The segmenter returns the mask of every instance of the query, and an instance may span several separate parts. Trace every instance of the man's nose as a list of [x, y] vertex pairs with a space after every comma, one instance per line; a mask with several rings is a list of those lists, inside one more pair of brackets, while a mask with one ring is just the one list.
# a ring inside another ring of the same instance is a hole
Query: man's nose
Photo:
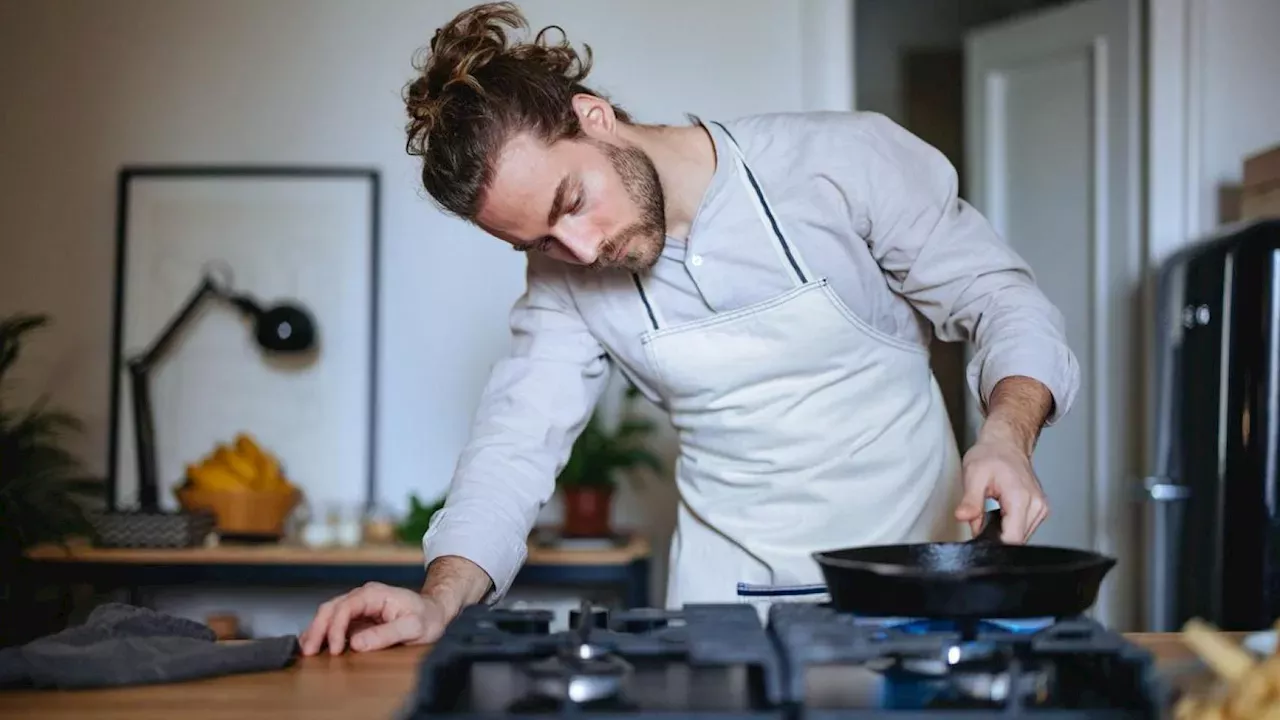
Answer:
[[560, 242], [571, 255], [579, 262], [585, 265], [590, 265], [597, 260], [601, 243], [598, 238], [579, 234], [566, 234], [561, 236]]

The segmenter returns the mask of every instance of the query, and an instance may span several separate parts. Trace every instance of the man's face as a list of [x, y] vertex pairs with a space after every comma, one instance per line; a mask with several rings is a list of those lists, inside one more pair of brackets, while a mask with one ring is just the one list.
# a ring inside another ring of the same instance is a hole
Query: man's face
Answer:
[[495, 175], [476, 220], [481, 227], [519, 249], [541, 252], [556, 260], [599, 269], [615, 268], [638, 272], [656, 263], [665, 243], [664, 199], [656, 171], [649, 157], [637, 147], [588, 137], [557, 142], [550, 146], [523, 133], [507, 143], [495, 166]]

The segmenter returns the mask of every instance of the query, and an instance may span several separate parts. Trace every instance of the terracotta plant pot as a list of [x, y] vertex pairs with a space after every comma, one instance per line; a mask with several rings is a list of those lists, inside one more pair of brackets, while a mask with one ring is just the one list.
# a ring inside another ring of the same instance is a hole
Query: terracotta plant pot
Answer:
[[568, 537], [605, 537], [611, 534], [611, 515], [612, 489], [608, 488], [584, 487], [586, 488], [564, 488], [562, 492], [564, 507], [563, 534]]

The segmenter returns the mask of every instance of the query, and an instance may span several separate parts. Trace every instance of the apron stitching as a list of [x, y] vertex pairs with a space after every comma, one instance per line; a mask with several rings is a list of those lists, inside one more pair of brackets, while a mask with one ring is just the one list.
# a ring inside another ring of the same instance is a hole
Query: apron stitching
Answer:
[[734, 310], [713, 315], [706, 318], [672, 327], [668, 327], [646, 332], [644, 336], [650, 340], [683, 332], [702, 329], [734, 321], [746, 316], [752, 315], [769, 310], [776, 306], [786, 302], [798, 295], [827, 286], [827, 279], [822, 279], [812, 283], [795, 287], [780, 295]]
[[857, 329], [870, 336], [872, 340], [884, 343], [914, 355], [928, 357], [928, 351], [922, 347], [883, 332], [867, 323], [850, 310], [840, 298], [828, 287], [826, 293], [839, 312]]
[[[654, 348], [651, 342], [652, 337], [656, 331], [646, 331], [641, 338], [647, 361], [655, 376], [655, 380], [660, 383], [665, 383], [667, 380], [664, 369], [658, 361]], [[661, 391], [656, 390], [661, 397]], [[664, 406], [666, 399], [664, 396]]]
[[777, 586], [757, 585], [740, 582], [737, 585], [737, 592], [739, 596], [755, 596], [762, 597], [796, 595], [819, 595], [828, 593], [828, 587], [824, 584], [809, 584], [788, 586], [784, 585]]

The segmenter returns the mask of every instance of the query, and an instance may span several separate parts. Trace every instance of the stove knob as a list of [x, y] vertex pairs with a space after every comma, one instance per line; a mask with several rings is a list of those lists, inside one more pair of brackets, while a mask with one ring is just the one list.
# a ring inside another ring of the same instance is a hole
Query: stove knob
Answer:
[[[587, 621], [591, 627], [597, 629], [608, 629], [609, 614], [606, 608], [596, 606], [589, 609], [590, 616]], [[569, 614], [569, 628], [573, 629], [578, 627], [581, 616], [581, 609], [572, 609]]]

